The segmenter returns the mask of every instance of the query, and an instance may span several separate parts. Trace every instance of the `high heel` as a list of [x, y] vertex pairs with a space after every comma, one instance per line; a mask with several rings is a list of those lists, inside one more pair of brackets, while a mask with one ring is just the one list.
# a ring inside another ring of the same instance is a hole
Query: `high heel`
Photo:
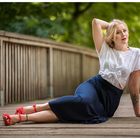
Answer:
[[[26, 114], [26, 113], [23, 107], [19, 107], [18, 109], [17, 107], [15, 114]], [[34, 112], [37, 112], [36, 105], [37, 104], [33, 104], [33, 107], [32, 105]]]
[[5, 113], [2, 115], [4, 123], [6, 126], [14, 124], [12, 122], [12, 120], [9, 114]]
[[[4, 123], [6, 126], [14, 125], [16, 122], [13, 122], [13, 121], [9, 114], [5, 113], [2, 115]], [[21, 122], [22, 118], [21, 120], [21, 115], [19, 113], [19, 122]]]
[[25, 114], [25, 111], [23, 107], [18, 107], [16, 110], [15, 114]]

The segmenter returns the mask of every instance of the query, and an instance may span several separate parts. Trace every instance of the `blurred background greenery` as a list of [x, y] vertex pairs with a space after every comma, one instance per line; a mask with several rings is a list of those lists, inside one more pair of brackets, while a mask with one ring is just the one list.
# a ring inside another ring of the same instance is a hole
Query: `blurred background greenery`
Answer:
[[113, 18], [118, 19], [124, 20], [128, 24], [130, 35], [130, 40], [129, 45], [140, 48], [140, 12], [139, 14], [140, 8], [140, 3], [134, 2], [77, 2], [39, 2], [31, 3], [27, 2], [23, 3], [9, 2], [11, 3], [0, 3], [0, 30], [10, 31], [11, 32], [15, 32], [41, 37], [47, 38], [55, 40], [59, 42], [66, 42], [82, 46], [89, 47], [93, 48], [94, 46], [92, 39], [91, 24], [93, 17], [99, 18], [110, 22]]

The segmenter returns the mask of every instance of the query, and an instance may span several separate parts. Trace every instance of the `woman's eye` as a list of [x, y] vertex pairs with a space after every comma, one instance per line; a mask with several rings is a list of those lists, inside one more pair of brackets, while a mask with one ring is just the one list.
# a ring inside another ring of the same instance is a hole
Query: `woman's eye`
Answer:
[[126, 32], [126, 29], [124, 29], [123, 32]]
[[128, 30], [125, 29], [121, 31], [117, 31], [116, 34], [119, 34], [124, 33]]
[[116, 32], [116, 34], [120, 34], [120, 32]]

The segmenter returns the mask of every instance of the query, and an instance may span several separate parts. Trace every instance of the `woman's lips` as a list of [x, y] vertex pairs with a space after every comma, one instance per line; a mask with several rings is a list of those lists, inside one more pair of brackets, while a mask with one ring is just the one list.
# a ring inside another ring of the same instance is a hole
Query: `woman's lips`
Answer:
[[126, 40], [126, 38], [122, 38], [122, 40]]

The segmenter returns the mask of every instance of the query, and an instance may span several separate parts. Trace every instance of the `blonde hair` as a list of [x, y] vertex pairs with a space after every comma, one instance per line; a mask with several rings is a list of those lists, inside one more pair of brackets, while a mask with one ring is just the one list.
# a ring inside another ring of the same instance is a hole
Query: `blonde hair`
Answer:
[[128, 27], [126, 23], [123, 21], [116, 19], [115, 19], [111, 21], [109, 26], [106, 31], [107, 31], [105, 38], [106, 43], [110, 46], [108, 47], [114, 48], [115, 45], [114, 40], [116, 35], [117, 25], [122, 24], [127, 28], [127, 32], [128, 31]]

